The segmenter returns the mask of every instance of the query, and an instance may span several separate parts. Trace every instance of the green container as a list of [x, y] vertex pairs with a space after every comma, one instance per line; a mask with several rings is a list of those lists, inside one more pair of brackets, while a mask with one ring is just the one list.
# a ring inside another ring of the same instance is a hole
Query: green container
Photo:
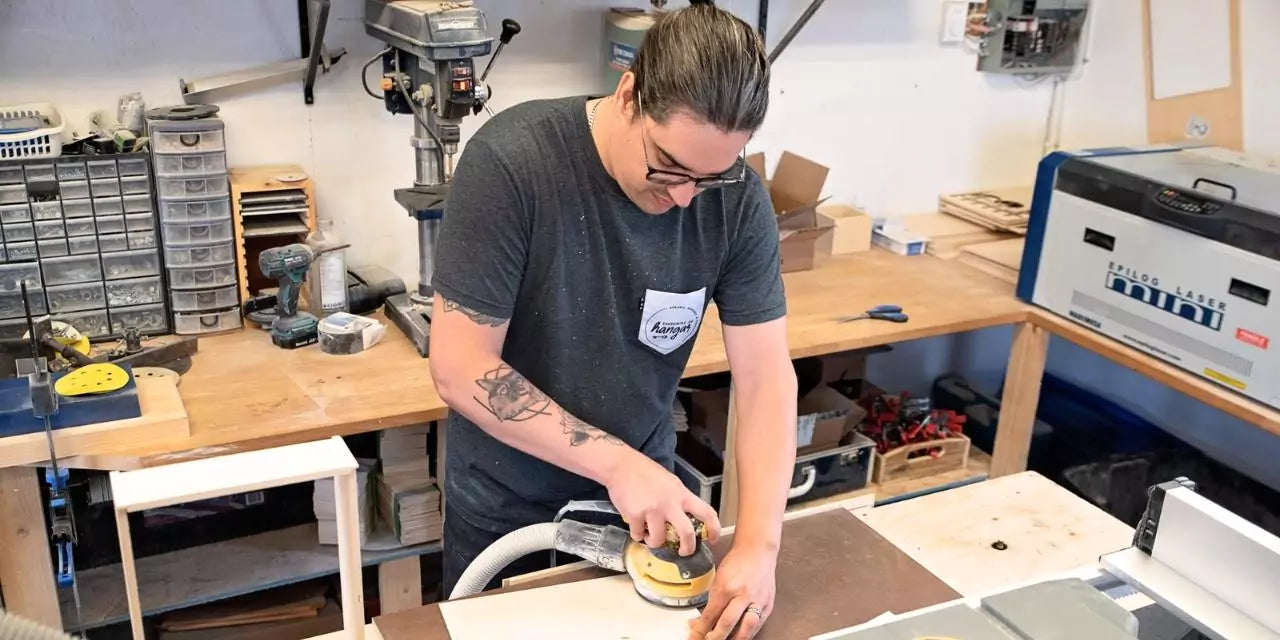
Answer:
[[630, 67], [646, 34], [655, 22], [654, 16], [641, 9], [612, 8], [606, 16], [606, 57], [605, 74], [602, 91], [611, 94], [616, 88], [622, 76]]

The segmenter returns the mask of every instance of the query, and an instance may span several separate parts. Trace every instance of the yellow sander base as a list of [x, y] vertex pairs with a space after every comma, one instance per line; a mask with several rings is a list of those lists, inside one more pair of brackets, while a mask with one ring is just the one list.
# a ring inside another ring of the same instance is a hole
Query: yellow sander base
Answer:
[[627, 547], [625, 554], [625, 565], [637, 592], [644, 599], [652, 603], [673, 608], [699, 607], [706, 604], [715, 573], [714, 564], [709, 561], [711, 552], [701, 549], [707, 556], [707, 570], [699, 575], [684, 576], [676, 563], [659, 558], [646, 545], [632, 541]]

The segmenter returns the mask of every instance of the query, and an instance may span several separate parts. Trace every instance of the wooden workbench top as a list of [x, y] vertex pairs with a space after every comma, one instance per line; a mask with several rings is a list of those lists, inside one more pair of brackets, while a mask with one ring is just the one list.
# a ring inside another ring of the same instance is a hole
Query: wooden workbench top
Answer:
[[[413, 424], [444, 418], [448, 409], [434, 389], [427, 361], [419, 357], [403, 334], [389, 324], [385, 340], [369, 351], [351, 356], [331, 356], [314, 347], [290, 351], [273, 347], [266, 332], [255, 328], [201, 339], [191, 370], [182, 376], [180, 390], [190, 421], [190, 436], [176, 441], [138, 445], [125, 442], [100, 453], [94, 466], [144, 466]], [[1010, 286], [967, 267], [928, 256], [902, 257], [876, 248], [869, 252], [829, 258], [813, 270], [784, 275], [790, 314], [788, 332], [792, 356], [798, 358], [1024, 321], [1029, 307], [1014, 298]], [[691, 376], [729, 370], [721, 327], [713, 306], [698, 336], [686, 373]], [[834, 318], [856, 314], [878, 304], [899, 304], [911, 317], [904, 325], [875, 320], [838, 324]]]

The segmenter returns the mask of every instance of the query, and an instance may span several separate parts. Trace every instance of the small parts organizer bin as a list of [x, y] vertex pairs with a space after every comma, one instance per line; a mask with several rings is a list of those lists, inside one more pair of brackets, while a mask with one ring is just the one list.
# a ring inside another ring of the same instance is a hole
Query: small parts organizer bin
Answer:
[[185, 120], [148, 119], [156, 177], [161, 234], [169, 287], [169, 301], [173, 314], [174, 332], [180, 334], [214, 333], [242, 326], [236, 256], [224, 139], [224, 123], [215, 116]]
[[154, 181], [146, 152], [114, 155], [66, 156], [0, 162], [0, 338], [22, 338], [27, 326], [20, 284], [26, 282], [31, 314], [49, 314], [95, 340], [121, 337], [127, 328], [135, 328], [145, 335], [169, 334], [172, 329], [165, 297], [156, 213], [152, 197]]

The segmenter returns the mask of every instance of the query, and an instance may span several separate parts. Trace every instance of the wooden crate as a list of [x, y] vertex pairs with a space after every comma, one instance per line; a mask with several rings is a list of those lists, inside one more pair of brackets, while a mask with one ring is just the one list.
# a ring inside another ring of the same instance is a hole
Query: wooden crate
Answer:
[[[970, 447], [970, 441], [968, 437], [961, 434], [953, 438], [916, 443], [896, 448], [885, 454], [876, 453], [873, 474], [873, 482], [877, 484], [897, 480], [923, 477], [964, 468], [968, 462]], [[938, 448], [941, 452], [936, 457], [925, 455], [910, 457], [913, 452]]]

